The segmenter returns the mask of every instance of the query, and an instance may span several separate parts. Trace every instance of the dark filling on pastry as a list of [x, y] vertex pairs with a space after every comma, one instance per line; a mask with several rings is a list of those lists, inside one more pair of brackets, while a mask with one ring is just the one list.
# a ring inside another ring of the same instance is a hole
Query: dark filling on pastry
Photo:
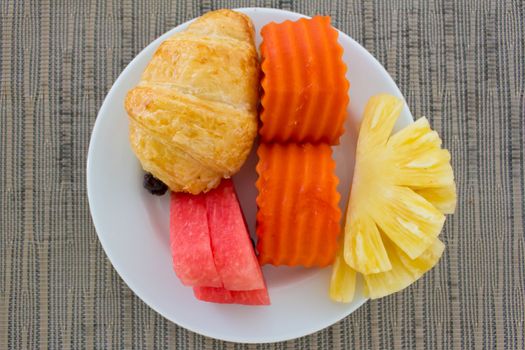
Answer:
[[154, 195], [164, 195], [168, 189], [167, 185], [165, 184], [160, 180], [155, 177], [150, 173], [146, 173], [144, 176], [143, 185], [145, 189], [149, 192]]

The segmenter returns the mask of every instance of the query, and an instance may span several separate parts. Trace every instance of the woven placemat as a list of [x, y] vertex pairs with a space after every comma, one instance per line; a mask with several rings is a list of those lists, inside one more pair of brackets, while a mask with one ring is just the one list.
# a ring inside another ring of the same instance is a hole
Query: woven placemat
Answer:
[[255, 6], [283, 8], [310, 15], [321, 13], [332, 16], [334, 25], [357, 40], [381, 62], [397, 82], [415, 116], [427, 115], [452, 153], [459, 192], [458, 213], [447, 220], [442, 238], [448, 247], [439, 265], [413, 286], [400, 293], [368, 303], [338, 324], [312, 335], [284, 343], [246, 347], [254, 349], [295, 349], [316, 348], [339, 349], [396, 348], [459, 349], [474, 348], [523, 349], [525, 345], [524, 313], [525, 307], [524, 177], [525, 69], [525, 5], [523, 1], [197, 1], [55, 1], [5, 0], [0, 2], [0, 349], [72, 348], [126, 349], [137, 348], [180, 349], [239, 349], [245, 346], [205, 338], [168, 322], [140, 301], [121, 280], [102, 251], [90, 218], [86, 194], [85, 167], [90, 133], [103, 98], [127, 63], [153, 39], [180, 23], [213, 9]]

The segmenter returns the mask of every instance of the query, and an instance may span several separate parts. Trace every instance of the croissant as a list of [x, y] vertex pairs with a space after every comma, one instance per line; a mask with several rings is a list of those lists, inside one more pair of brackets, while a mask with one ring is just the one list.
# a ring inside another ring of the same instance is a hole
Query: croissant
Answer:
[[125, 108], [129, 116], [129, 136], [131, 146], [143, 168], [165, 183], [172, 191], [194, 193], [206, 192], [218, 186], [222, 178], [228, 178], [240, 169], [250, 151], [257, 131], [257, 112], [259, 73], [259, 65], [254, 40], [254, 28], [249, 18], [243, 14], [229, 10], [218, 10], [206, 14], [192, 22], [186, 30], [175, 34], [162, 43], [156, 51], [136, 87], [129, 91], [125, 100]]

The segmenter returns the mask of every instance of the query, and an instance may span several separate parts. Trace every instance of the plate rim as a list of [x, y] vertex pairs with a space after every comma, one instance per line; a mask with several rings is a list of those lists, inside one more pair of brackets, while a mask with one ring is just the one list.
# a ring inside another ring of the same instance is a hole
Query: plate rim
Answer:
[[[177, 28], [186, 26], [199, 17], [195, 17], [171, 28], [153, 40], [137, 53], [121, 72], [108, 91], [97, 114], [91, 133], [90, 138], [86, 163], [86, 184], [89, 210], [92, 222], [101, 245], [107, 258], [119, 276], [135, 295], [150, 308], [169, 321], [183, 328], [203, 336], [210, 338], [237, 343], [254, 344], [272, 343], [292, 340], [318, 332], [327, 328], [347, 317], [367, 302], [370, 298], [364, 297], [347, 313], [342, 316], [336, 315], [327, 321], [319, 323], [314, 323], [309, 327], [304, 327], [302, 331], [295, 331], [284, 337], [268, 337], [264, 340], [239, 337], [232, 338], [210, 333], [205, 334], [191, 326], [181, 325], [161, 310], [143, 298], [142, 293], [137, 293], [138, 288], [127, 276], [108, 250], [108, 244], [104, 236], [100, 234], [100, 220], [93, 209], [94, 205], [92, 178], [94, 170], [93, 159], [94, 149], [100, 134], [99, 130], [102, 126], [102, 117], [106, 112], [115, 93], [115, 88], [126, 75], [136, 67], [138, 61], [138, 57], [143, 55], [149, 47], [165, 39]], [[405, 99], [396, 83], [381, 63], [365, 48], [349, 35], [336, 28], [340, 36], [344, 36], [376, 66], [387, 79], [392, 88], [397, 91], [407, 106]], [[307, 18], [311, 17], [297, 12], [273, 8], [259, 7], [243, 7], [231, 9], [242, 13], [263, 11]]]

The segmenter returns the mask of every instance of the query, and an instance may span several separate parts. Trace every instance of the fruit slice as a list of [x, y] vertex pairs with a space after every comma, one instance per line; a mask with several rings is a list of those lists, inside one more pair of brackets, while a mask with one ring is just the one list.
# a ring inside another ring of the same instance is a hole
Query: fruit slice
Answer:
[[385, 244], [389, 253], [389, 257], [392, 265], [392, 269], [388, 271], [375, 274], [364, 275], [365, 281], [369, 296], [373, 299], [382, 297], [399, 291], [407, 287], [421, 277], [425, 273], [437, 264], [444, 250], [445, 246], [439, 239], [435, 239], [433, 243], [425, 252], [415, 259], [412, 259], [400, 249], [387, 240], [385, 240]]
[[453, 172], [450, 162], [450, 153], [446, 150], [440, 148], [441, 144], [441, 140], [436, 132], [431, 130], [428, 120], [424, 116], [394, 135], [388, 140], [385, 153], [387, 153], [391, 163], [395, 165], [393, 176], [394, 184], [402, 186], [406, 186], [416, 189], [439, 188], [437, 187], [451, 186], [455, 188]]
[[456, 189], [455, 184], [451, 184], [446, 186], [434, 188], [429, 188], [419, 189], [415, 191], [431, 203], [440, 211], [445, 214], [450, 214], [454, 213], [456, 205]]
[[259, 260], [262, 264], [285, 265], [294, 266], [301, 265], [307, 267], [329, 265], [334, 261], [337, 248], [337, 239], [340, 230], [339, 223], [341, 214], [338, 205], [339, 195], [336, 189], [338, 180], [334, 173], [335, 164], [331, 157], [331, 147], [325, 144], [314, 145], [308, 144], [301, 145], [293, 144], [260, 144], [258, 151], [259, 161], [257, 168], [259, 178], [256, 184], [259, 191], [257, 202], [259, 209], [257, 215], [257, 227]]
[[347, 303], [352, 301], [354, 297], [356, 286], [356, 271], [347, 265], [344, 260], [342, 244], [335, 261], [332, 272], [330, 288], [330, 296], [332, 300], [339, 302], [345, 302]]
[[231, 180], [223, 180], [217, 188], [204, 195], [206, 204], [211, 243], [215, 265], [225, 288], [231, 291], [239, 290], [243, 291], [261, 289], [265, 287], [263, 276], [249, 236], [241, 209]]
[[[445, 220], [444, 215], [426, 199], [414, 191], [447, 186], [453, 186], [454, 182], [449, 152], [440, 148], [441, 142], [437, 133], [431, 130], [427, 120], [421, 119], [391, 137], [390, 134], [403, 106], [403, 101], [389, 95], [379, 95], [371, 98], [366, 106], [358, 142], [354, 175], [345, 228], [345, 260], [351, 267], [364, 274], [376, 273], [390, 270], [390, 264], [380, 243], [379, 230], [411, 258], [415, 259], [431, 246], [440, 232]], [[368, 224], [360, 226], [360, 221]]]
[[349, 227], [348, 233], [345, 237], [346, 244], [350, 245], [355, 248], [350, 250], [346, 256], [347, 262], [356, 269], [364, 273], [375, 273], [391, 269], [391, 265], [379, 231], [376, 224], [371, 217], [366, 215], [360, 216], [356, 215], [354, 216], [352, 212], [347, 220]]
[[253, 305], [270, 305], [270, 301], [266, 287], [264, 289], [260, 289], [247, 291], [230, 291], [224, 288], [204, 287], [193, 287], [194, 293], [197, 299], [208, 302], [227, 304], [236, 303], [234, 304]]
[[422, 254], [432, 243], [441, 231], [445, 220], [445, 216], [429, 202], [409, 188], [397, 186], [393, 186], [384, 192], [381, 212], [372, 211], [369, 215], [378, 225], [384, 233], [412, 258], [415, 258]]
[[342, 59], [343, 51], [337, 40], [338, 32], [330, 24], [330, 17], [316, 16], [310, 19], [301, 19], [295, 22], [287, 21], [278, 24], [273, 22], [264, 26], [261, 31], [262, 40], [261, 51], [263, 77], [261, 83], [264, 92], [261, 99], [262, 110], [261, 115], [262, 127], [259, 131], [263, 142], [324, 142], [337, 145], [340, 136], [343, 132], [343, 125], [347, 115], [348, 93], [349, 84], [345, 77], [346, 67]]
[[432, 130], [426, 118], [422, 118], [390, 137], [392, 129], [403, 107], [403, 102], [394, 96], [379, 95], [371, 98], [366, 106], [358, 141], [353, 181], [346, 218], [343, 254], [344, 262], [339, 258], [334, 267], [331, 284], [331, 296], [334, 300], [349, 302], [355, 282], [351, 277], [354, 270], [363, 274], [368, 292], [373, 299], [399, 291], [414, 282], [437, 263], [445, 247], [437, 238], [445, 221], [444, 213], [453, 213], [456, 202], [456, 192], [449, 152], [441, 148], [441, 140], [436, 132]]
[[222, 287], [222, 282], [215, 265], [211, 247], [207, 218], [206, 202], [203, 195], [194, 195], [172, 192], [171, 196], [170, 219], [170, 243], [174, 270], [184, 285], [193, 286], [207, 286]]

